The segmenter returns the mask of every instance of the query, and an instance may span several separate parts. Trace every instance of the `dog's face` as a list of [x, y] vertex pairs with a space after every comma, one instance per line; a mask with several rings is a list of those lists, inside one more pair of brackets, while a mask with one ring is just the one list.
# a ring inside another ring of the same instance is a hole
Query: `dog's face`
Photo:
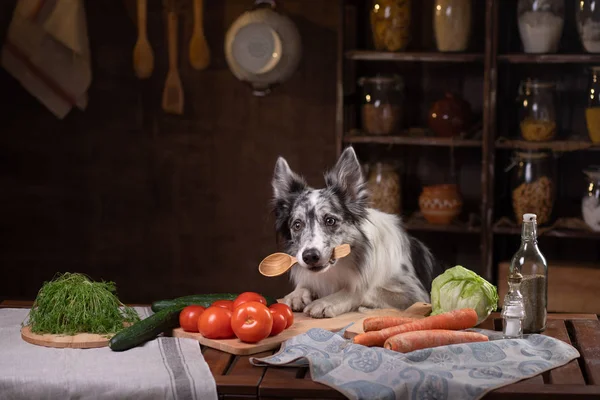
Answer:
[[333, 169], [325, 175], [326, 187], [322, 189], [311, 189], [302, 178], [291, 170], [287, 162], [281, 157], [277, 160], [273, 180], [274, 200], [277, 232], [285, 239], [286, 252], [296, 256], [300, 265], [312, 272], [323, 272], [333, 266], [337, 260], [332, 259], [333, 251], [335, 247], [348, 242], [359, 236], [358, 225], [360, 219], [365, 217], [368, 197], [360, 165], [353, 149], [349, 147], [343, 153]]

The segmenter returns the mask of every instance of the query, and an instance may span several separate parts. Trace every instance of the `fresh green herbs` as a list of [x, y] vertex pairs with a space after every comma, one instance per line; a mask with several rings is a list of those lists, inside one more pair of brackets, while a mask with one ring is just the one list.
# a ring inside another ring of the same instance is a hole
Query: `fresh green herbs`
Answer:
[[133, 323], [139, 321], [140, 317], [134, 309], [123, 305], [116, 296], [116, 285], [112, 282], [93, 282], [85, 275], [78, 273], [65, 273], [58, 275], [52, 280], [43, 284], [36, 298], [29, 315], [29, 324], [32, 332], [42, 334], [46, 333], [71, 335], [79, 333], [111, 334], [122, 330], [125, 323]]

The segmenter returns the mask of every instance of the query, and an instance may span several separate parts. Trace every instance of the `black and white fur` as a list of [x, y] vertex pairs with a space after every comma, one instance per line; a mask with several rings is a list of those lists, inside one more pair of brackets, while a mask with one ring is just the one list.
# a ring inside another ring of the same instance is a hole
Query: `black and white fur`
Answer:
[[[284, 158], [278, 157], [272, 181], [277, 234], [283, 241], [284, 251], [295, 256], [299, 262], [291, 268], [291, 278], [296, 288], [283, 299], [295, 311], [303, 311], [313, 317], [332, 317], [361, 308], [393, 308], [404, 309], [416, 302], [430, 302], [431, 280], [440, 272], [438, 264], [429, 250], [422, 242], [411, 236], [404, 230], [398, 217], [369, 207], [367, 190], [360, 164], [352, 147], [347, 147], [333, 169], [325, 174], [326, 188], [315, 189], [308, 186], [304, 179], [292, 171]], [[331, 260], [334, 247], [346, 243], [351, 246], [351, 254], [343, 259]]]

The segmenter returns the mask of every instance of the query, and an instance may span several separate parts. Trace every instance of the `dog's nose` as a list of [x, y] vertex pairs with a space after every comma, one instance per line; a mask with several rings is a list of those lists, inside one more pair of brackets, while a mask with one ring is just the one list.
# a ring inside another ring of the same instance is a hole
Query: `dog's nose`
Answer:
[[315, 266], [319, 261], [320, 259], [320, 254], [318, 250], [314, 248], [312, 248], [305, 250], [302, 254], [302, 258], [305, 263], [311, 266]]

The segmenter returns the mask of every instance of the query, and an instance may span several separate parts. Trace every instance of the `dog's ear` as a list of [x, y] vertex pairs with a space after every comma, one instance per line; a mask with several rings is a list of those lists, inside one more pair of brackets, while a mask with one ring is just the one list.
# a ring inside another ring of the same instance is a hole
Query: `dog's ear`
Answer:
[[306, 181], [291, 170], [287, 162], [283, 157], [279, 157], [276, 163], [272, 181], [273, 193], [275, 200], [287, 198], [290, 194], [302, 192], [307, 186]]
[[358, 206], [367, 207], [368, 195], [361, 167], [355, 152], [353, 148], [349, 146], [343, 152], [333, 169], [325, 175], [325, 179], [327, 187], [339, 192], [348, 200]]

